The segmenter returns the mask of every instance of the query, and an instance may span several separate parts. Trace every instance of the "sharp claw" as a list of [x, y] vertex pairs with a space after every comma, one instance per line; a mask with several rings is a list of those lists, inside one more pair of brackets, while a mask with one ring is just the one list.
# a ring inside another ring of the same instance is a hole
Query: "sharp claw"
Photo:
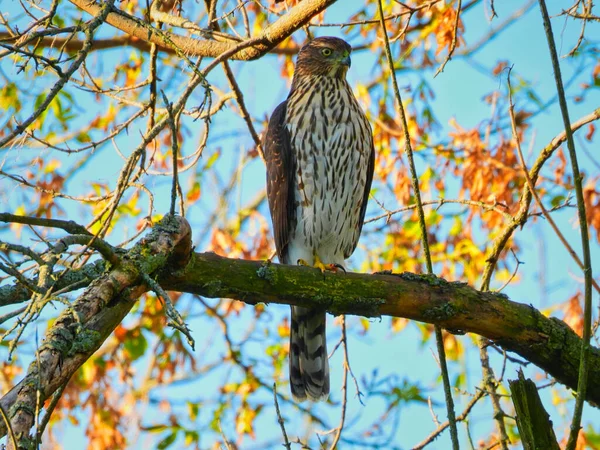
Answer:
[[337, 263], [327, 264], [323, 263], [318, 256], [315, 256], [314, 264], [310, 265], [306, 260], [302, 259], [297, 259], [297, 265], [311, 267], [319, 269], [323, 274], [327, 271], [337, 273], [338, 270], [342, 270], [345, 273], [347, 273], [345, 269], [342, 265]]
[[329, 264], [329, 270], [333, 272], [337, 272], [338, 270], [342, 270], [344, 273], [345, 274], [347, 273], [345, 268], [340, 264], [334, 263], [336, 264]]

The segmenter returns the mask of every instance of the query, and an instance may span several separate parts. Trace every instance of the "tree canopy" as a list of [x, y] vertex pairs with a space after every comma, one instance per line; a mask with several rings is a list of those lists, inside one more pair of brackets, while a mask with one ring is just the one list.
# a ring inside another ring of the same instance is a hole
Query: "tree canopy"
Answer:
[[[600, 168], [596, 123], [600, 117], [599, 17], [590, 0], [561, 5], [532, 1], [455, 0], [342, 2], [333, 0], [217, 1], [157, 0], [121, 2], [92, 0], [27, 0], [0, 5], [0, 322], [1, 364], [0, 433], [9, 448], [323, 448], [534, 448], [549, 445], [571, 449], [600, 448], [598, 313], [600, 234]], [[288, 93], [297, 52], [308, 38], [329, 35], [341, 37], [354, 47], [348, 79], [373, 128], [376, 153], [375, 174], [361, 240], [346, 273], [323, 273], [313, 268], [277, 265], [267, 203], [261, 141], [270, 114]], [[289, 311], [285, 304], [327, 309], [332, 387], [328, 403], [295, 403], [288, 387]]]

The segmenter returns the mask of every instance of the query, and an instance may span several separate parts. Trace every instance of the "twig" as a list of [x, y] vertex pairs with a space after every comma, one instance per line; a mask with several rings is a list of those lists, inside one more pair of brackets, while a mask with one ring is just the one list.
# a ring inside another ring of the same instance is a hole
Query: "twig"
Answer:
[[[150, 89], [148, 105], [149, 109], [150, 109], [146, 131], [147, 133], [154, 127], [156, 119], [157, 84], [157, 69], [158, 49], [156, 44], [151, 44], [150, 48], [149, 63], [149, 85]], [[141, 167], [145, 167], [145, 153], [143, 153], [140, 162]], [[154, 151], [156, 151], [157, 144], [155, 138], [152, 142]], [[162, 24], [158, 24], [159, 27]]]
[[[240, 109], [240, 114], [246, 125], [255, 144], [257, 150], [261, 158], [264, 162], [264, 158], [261, 141], [252, 122], [252, 120], [245, 104], [243, 93], [239, 86], [228, 61], [223, 59], [222, 65], [226, 78]], [[211, 27], [217, 32], [222, 32], [217, 20], [212, 20]], [[210, 1], [204, 1], [207, 5], [207, 9], [210, 9]]]
[[346, 322], [346, 316], [342, 314], [341, 318], [342, 336], [341, 341], [344, 349], [343, 372], [342, 397], [341, 413], [340, 422], [336, 430], [336, 433], [333, 441], [330, 447], [330, 450], [335, 450], [339, 442], [345, 422], [347, 407], [347, 390], [349, 366], [347, 343]]
[[179, 182], [178, 177], [178, 143], [177, 122], [176, 124], [177, 118], [173, 111], [172, 105], [169, 101], [164, 91], [161, 90], [162, 96], [168, 112], [168, 122], [171, 133], [171, 141], [173, 161], [173, 169], [171, 195], [170, 215], [174, 216], [176, 212], [176, 208], [178, 189]]
[[6, 426], [14, 449], [16, 450], [20, 447], [18, 447], [16, 437], [13, 429], [9, 419], [3, 407], [0, 404], [0, 414]]
[[162, 298], [165, 304], [166, 313], [168, 320], [168, 325], [176, 329], [185, 335], [188, 343], [193, 350], [195, 347], [195, 342], [187, 325], [175, 307], [166, 291], [154, 280], [146, 273], [142, 273], [141, 276], [145, 283], [156, 293], [159, 298]]
[[[35, 362], [37, 366], [37, 375], [35, 380], [36, 396], [34, 422], [35, 427], [34, 446], [35, 450], [39, 448], [40, 439], [39, 426], [40, 410], [41, 406], [41, 394], [40, 390], [41, 384], [40, 375], [40, 365], [39, 342], [39, 338], [38, 333], [36, 327], [35, 334], [36, 351], [35, 354]], [[16, 447], [15, 450], [19, 450]]]
[[[432, 1], [413, 7], [405, 4], [401, 4], [406, 10], [384, 17], [384, 21], [395, 21], [399, 18], [406, 15], [411, 16], [420, 10], [429, 9], [441, 0], [430, 0]], [[328, 27], [343, 28], [352, 26], [363, 25], [378, 24], [380, 23], [379, 19], [366, 19], [368, 20], [353, 21], [338, 23], [308, 23], [308, 27]]]
[[284, 440], [284, 445], [287, 450], [291, 450], [291, 445], [288, 438], [285, 428], [285, 423], [280, 411], [277, 396], [276, 383], [273, 383], [273, 391], [274, 401], [276, 413], [281, 430]]
[[[462, 413], [455, 418], [457, 422], [465, 421], [470, 413], [472, 409], [478, 401], [486, 395], [486, 392], [482, 390], [478, 390], [471, 400], [466, 406]], [[436, 439], [445, 429], [449, 427], [449, 422], [447, 421], [443, 423], [434, 431], [422, 441], [411, 450], [420, 450]]]
[[584, 269], [584, 278], [585, 282], [584, 293], [584, 320], [577, 394], [569, 438], [565, 450], [572, 450], [576, 447], [579, 434], [588, 379], [591, 327], [592, 299], [592, 270], [587, 222], [581, 176], [579, 170], [573, 137], [571, 129], [568, 108], [564, 91], [559, 62], [549, 17], [545, 0], [540, 0], [539, 2], [549, 49], [551, 57], [561, 114], [563, 119], [573, 174], [573, 181], [576, 193], [578, 216], [581, 235]]
[[[524, 186], [520, 201], [519, 210], [513, 217], [506, 227], [494, 241], [492, 248], [487, 257], [487, 262], [482, 279], [481, 288], [483, 291], [489, 289], [491, 278], [498, 258], [515, 230], [525, 224], [529, 215], [529, 207], [532, 200], [532, 195], [529, 190], [528, 186]], [[540, 172], [544, 165], [557, 149], [566, 141], [567, 137], [566, 132], [563, 130], [552, 139], [541, 151], [530, 171], [530, 176], [535, 185]], [[588, 114], [582, 117], [570, 125], [571, 132], [578, 130], [587, 124], [596, 121], [600, 119], [600, 107]]]
[[[526, 13], [536, 4], [537, 0], [529, 0], [523, 7], [515, 11], [493, 27], [490, 30], [485, 36], [481, 37], [478, 41], [467, 47], [465, 46], [454, 54], [458, 56], [471, 56], [482, 49], [495, 38], [498, 34], [506, 29], [510, 25]], [[493, 9], [493, 1], [492, 3], [492, 15], [497, 17], [497, 15]]]
[[513, 249], [510, 249], [516, 261], [516, 265], [514, 271], [504, 285], [499, 289], [495, 292], [500, 292], [509, 285], [516, 275], [521, 264], [525, 264], [523, 262], [519, 260], [516, 254]]
[[[510, 222], [495, 240], [486, 258], [487, 262], [483, 275], [480, 290], [485, 291], [489, 290], [491, 279], [499, 257], [516, 229], [523, 226], [527, 222], [532, 196], [529, 187], [525, 185], [521, 196], [519, 209]], [[484, 343], [481, 339], [479, 342], [482, 367], [484, 381], [487, 381], [494, 410], [494, 415], [502, 434], [507, 435], [502, 432], [504, 428], [504, 413], [501, 409], [494, 381], [494, 376], [489, 364], [487, 353]], [[567, 131], [562, 131], [543, 148], [530, 171], [530, 177], [534, 184], [538, 177], [541, 170], [546, 162], [560, 145], [567, 140]], [[569, 130], [574, 131], [591, 122], [600, 119], [600, 107], [570, 125]], [[503, 448], [507, 448], [506, 444], [502, 441]]]
[[120, 259], [115, 249], [107, 242], [95, 236], [91, 236], [87, 235], [73, 235], [67, 236], [59, 240], [57, 244], [53, 247], [52, 251], [56, 254], [64, 253], [69, 245], [77, 244], [93, 248], [99, 252], [105, 260], [109, 262], [114, 266], [119, 265]]
[[[559, 239], [573, 259], [582, 270], [584, 270], [584, 264], [568, 242], [543, 204], [538, 194], [532, 181], [523, 156], [516, 126], [516, 119], [514, 113], [514, 106], [512, 98], [512, 89], [510, 79], [511, 68], [509, 68], [507, 77], [509, 96], [509, 115], [510, 115], [513, 137], [524, 173], [528, 187], [544, 217], [548, 222]], [[596, 281], [592, 278], [592, 282], [598, 291], [600, 293], [600, 287]]]
[[[429, 247], [423, 207], [420, 194], [419, 183], [414, 161], [407, 121], [396, 77], [383, 11], [382, 0], [378, 0], [380, 25], [383, 33], [386, 55], [394, 90], [395, 95], [403, 127], [405, 143], [405, 149], [409, 162], [413, 189], [417, 205], [417, 209], [421, 234], [421, 238], [427, 266], [428, 273], [433, 274], [433, 269]], [[448, 418], [450, 425], [450, 431], [453, 449], [458, 450], [459, 446], [458, 436], [454, 409], [454, 405], [448, 373], [442, 331], [440, 327], [436, 325], [435, 330], [436, 340], [442, 375]]]
[[456, 13], [456, 18], [453, 30], [453, 34], [451, 44], [447, 55], [445, 59], [434, 75], [434, 78], [441, 73], [444, 69], [446, 65], [451, 59], [457, 44], [457, 38], [458, 30], [460, 19], [460, 15], [462, 4], [462, 0], [457, 0], [458, 2]]
[[37, 438], [38, 442], [40, 441], [43, 433], [45, 429], [49, 422], [53, 412], [59, 401], [66, 387], [66, 383], [57, 389], [53, 395], [51, 400], [49, 404], [46, 408], [46, 412], [39, 425], [37, 433]]
[[588, 0], [588, 3], [582, 2], [583, 6], [583, 13], [581, 16], [582, 21], [582, 25], [579, 37], [577, 42], [575, 46], [569, 52], [566, 57], [574, 56], [577, 51], [581, 45], [583, 41], [587, 22], [590, 19], [586, 18], [591, 14], [593, 4], [592, 0]]
[[71, 234], [83, 234], [91, 236], [93, 235], [83, 226], [73, 221], [67, 221], [55, 219], [49, 219], [34, 217], [16, 215], [8, 213], [0, 213], [0, 222], [11, 223], [16, 223], [54, 228], [59, 228]]
[[245, 104], [243, 94], [236, 80], [229, 64], [227, 61], [223, 61], [223, 68], [229, 84], [240, 109], [241, 117], [245, 122], [260, 156], [264, 161], [264, 158], [261, 141], [252, 122], [252, 120]]
[[[125, 191], [130, 185], [130, 179], [136, 166], [147, 146], [160, 132], [168, 123], [168, 116], [163, 118], [157, 123], [144, 136], [141, 143], [130, 156], [120, 173], [117, 182], [116, 192], [113, 196], [112, 201], [92, 220], [88, 226], [91, 226], [106, 215], [105, 224], [98, 233], [100, 236], [108, 230], [112, 218]], [[199, 75], [195, 72], [187, 87], [178, 100], [173, 106], [173, 110], [176, 115], [183, 109], [187, 100], [197, 86], [201, 84], [205, 85], [205, 76], [208, 72], [210, 65]], [[205, 93], [211, 90], [205, 87]], [[140, 171], [137, 176], [141, 175]], [[135, 176], [133, 181], [136, 181]]]
[[0, 317], [0, 325], [14, 317], [24, 312], [27, 308], [27, 306], [25, 306], [13, 311], [5, 314], [1, 316]]
[[13, 276], [15, 278], [26, 288], [33, 293], [39, 293], [42, 291], [38, 287], [30, 283], [28, 279], [19, 271], [10, 266], [7, 266], [0, 262], [0, 271], [2, 271], [9, 275]]
[[[146, 24], [139, 19], [115, 8], [107, 18], [107, 23], [144, 42], [155, 43], [160, 47], [173, 51], [180, 49], [188, 55], [214, 57], [215, 59], [208, 67], [214, 63], [218, 64], [222, 61], [222, 55], [227, 55], [223, 59], [232, 58], [242, 60], [251, 60], [262, 56], [286, 38], [293, 32], [301, 27], [337, 0], [305, 0], [292, 8], [278, 20], [264, 28], [255, 38], [244, 41], [237, 45], [237, 39], [233, 36], [226, 41], [195, 39], [171, 33], [163, 32]], [[69, 0], [75, 5], [91, 14], [95, 14], [100, 7], [100, 3], [95, 1], [81, 0]]]
[[44, 100], [38, 107], [26, 120], [19, 124], [12, 130], [5, 135], [0, 141], [0, 148], [22, 133], [47, 109], [50, 104], [66, 84], [70, 78], [86, 59], [88, 53], [92, 47], [94, 34], [95, 30], [103, 23], [113, 7], [114, 0], [110, 0], [105, 2], [99, 7], [97, 15], [85, 26], [84, 31], [86, 35], [85, 43], [75, 59], [64, 74], [60, 76], [58, 80], [45, 97]]
[[[479, 207], [487, 211], [493, 211], [503, 215], [507, 220], [512, 220], [512, 216], [498, 207], [508, 208], [507, 206], [501, 203], [488, 204], [480, 201], [453, 199], [441, 199], [422, 202], [422, 206], [433, 206], [437, 204], [438, 208], [446, 204], [461, 204], [475, 207]], [[418, 208], [418, 204], [413, 204], [391, 211], [385, 211], [387, 212], [367, 220], [365, 223], [373, 222], [385, 218], [389, 220], [393, 215]], [[385, 209], [381, 204], [380, 206], [385, 210]]]
[[500, 435], [499, 443], [495, 443], [501, 446], [503, 450], [508, 450], [508, 445], [509, 439], [506, 430], [506, 426], [504, 420], [505, 414], [500, 404], [500, 397], [497, 392], [498, 382], [492, 369], [489, 362], [489, 354], [487, 350], [487, 341], [483, 338], [478, 338], [478, 344], [480, 352], [480, 360], [482, 369], [483, 381], [483, 390], [485, 390], [490, 397], [493, 410], [493, 417], [497, 424]]
[[29, 257], [39, 265], [45, 264], [45, 261], [41, 258], [39, 254], [27, 247], [21, 245], [8, 243], [0, 241], [0, 251], [6, 252], [7, 254], [12, 251]]
[[225, 434], [222, 429], [222, 428], [220, 420], [218, 424], [219, 426], [219, 431], [223, 439], [224, 444], [227, 450], [234, 450], [232, 447], [230, 442]]

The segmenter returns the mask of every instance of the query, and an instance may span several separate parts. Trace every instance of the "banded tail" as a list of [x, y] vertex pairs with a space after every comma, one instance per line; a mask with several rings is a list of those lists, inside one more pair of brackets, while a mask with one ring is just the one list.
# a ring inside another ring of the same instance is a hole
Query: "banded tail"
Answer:
[[328, 359], [326, 341], [326, 315], [324, 311], [292, 306], [290, 338], [290, 350], [289, 365], [291, 392], [296, 401], [303, 401], [307, 399], [317, 402], [327, 399], [330, 387]]

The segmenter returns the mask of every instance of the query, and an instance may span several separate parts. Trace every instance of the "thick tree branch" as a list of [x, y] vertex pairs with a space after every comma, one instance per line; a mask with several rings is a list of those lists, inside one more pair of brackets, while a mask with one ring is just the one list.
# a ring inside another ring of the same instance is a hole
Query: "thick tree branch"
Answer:
[[[261, 302], [307, 306], [320, 306], [334, 314], [349, 314], [377, 317], [383, 315], [406, 318], [439, 325], [456, 333], [472, 332], [487, 338], [530, 361], [570, 388], [576, 389], [580, 354], [581, 338], [562, 321], [544, 316], [531, 306], [511, 301], [504, 295], [490, 292], [481, 292], [463, 283], [448, 282], [433, 275], [390, 274], [322, 273], [315, 269], [225, 258], [209, 253], [191, 255], [190, 227], [184, 219], [178, 218], [158, 225], [152, 233], [121, 258], [121, 265], [94, 281], [80, 298], [50, 328], [39, 351], [39, 366], [35, 360], [24, 379], [0, 400], [0, 406], [8, 413], [18, 440], [31, 430], [38, 391], [41, 403], [67, 382], [73, 374], [98, 348], [127, 314], [140, 296], [151, 289], [144, 283], [142, 274], [153, 275], [163, 289], [197, 294], [208, 297], [227, 297], [253, 304]], [[590, 348], [590, 380], [600, 379], [600, 349]], [[600, 404], [600, 384], [590, 382], [586, 396], [588, 402]], [[0, 436], [6, 435], [6, 426], [0, 420]]]
[[[172, 49], [173, 44], [189, 57], [195, 56], [216, 57], [233, 49], [240, 45], [239, 40], [223, 41], [191, 38], [156, 29], [140, 19], [115, 8], [106, 18], [107, 23], [135, 38], [146, 42], [155, 44], [162, 49]], [[316, 15], [320, 13], [337, 0], [304, 0], [289, 10], [289, 12], [267, 27], [257, 36], [252, 39], [256, 43], [249, 47], [241, 49], [232, 55], [230, 59], [245, 60], [250, 60], [258, 58], [266, 53], [298, 29], [305, 25]], [[101, 7], [101, 2], [86, 0], [69, 0], [76, 6], [92, 15], [97, 15]]]
[[[167, 217], [143, 240], [131, 250], [120, 266], [95, 280], [75, 303], [62, 314], [48, 331], [35, 359], [30, 366], [24, 379], [0, 399], [0, 407], [7, 412], [20, 448], [30, 448], [31, 439], [29, 432], [35, 422], [35, 404], [41, 404], [62, 386], [66, 384], [75, 372], [102, 344], [129, 312], [140, 296], [150, 288], [143, 282], [142, 274], [155, 274], [166, 266], [176, 270], [187, 264], [191, 249], [191, 229], [184, 219]], [[6, 435], [6, 425], [0, 421], [0, 436]]]
[[[68, 269], [63, 271], [55, 272], [53, 275], [56, 279], [54, 286], [55, 291], [67, 292], [86, 287], [95, 279], [101, 276], [106, 268], [106, 262], [103, 260], [97, 260], [78, 269]], [[0, 286], [0, 307], [25, 302], [31, 298], [31, 292], [24, 284], [18, 283], [11, 285], [6, 285]], [[37, 286], [39, 280], [37, 276], [29, 280], [30, 284]]]
[[[120, 48], [127, 46], [149, 53], [151, 49], [151, 43], [131, 35], [122, 35], [111, 38], [97, 39], [93, 41], [90, 51], [91, 52], [109, 49]], [[34, 44], [39, 48], [51, 48], [62, 49], [68, 52], [76, 52], [82, 49], [84, 42], [71, 36], [65, 38], [53, 36], [41, 36], [36, 39], [32, 39], [32, 44]], [[281, 46], [270, 49], [269, 53], [280, 55], [294, 55], [298, 53], [299, 47], [291, 47]], [[0, 42], [7, 42], [11, 43], [17, 41], [19, 37], [12, 37], [9, 33], [0, 31]], [[174, 48], [162, 47], [161, 52], [168, 54], [177, 54]], [[233, 39], [227, 42], [234, 44], [241, 42]]]
[[[227, 297], [253, 304], [260, 302], [306, 306], [319, 305], [333, 314], [351, 314], [369, 317], [388, 316], [405, 318], [439, 325], [445, 329], [457, 333], [471, 332], [486, 337], [505, 349], [516, 353], [539, 367], [571, 389], [576, 389], [580, 354], [581, 338], [561, 320], [544, 316], [532, 306], [511, 301], [504, 295], [491, 292], [481, 292], [463, 283], [449, 282], [431, 275], [397, 274], [323, 274], [319, 271], [299, 266], [266, 265], [261, 262], [229, 259], [210, 253], [195, 254], [184, 273], [162, 279], [161, 284], [164, 289], [192, 293], [209, 297]], [[589, 380], [600, 379], [600, 349], [591, 348]], [[586, 397], [591, 403], [600, 404], [600, 383], [590, 383]]]

